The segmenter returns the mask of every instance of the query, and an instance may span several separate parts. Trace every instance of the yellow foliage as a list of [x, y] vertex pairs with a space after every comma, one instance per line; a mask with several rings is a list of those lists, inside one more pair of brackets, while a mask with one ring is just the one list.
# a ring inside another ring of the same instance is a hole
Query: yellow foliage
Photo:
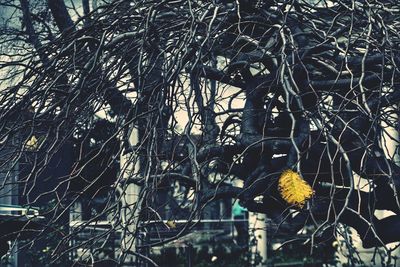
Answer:
[[280, 193], [282, 197], [288, 204], [296, 206], [302, 208], [308, 199], [312, 198], [313, 191], [310, 185], [305, 181], [301, 177], [298, 173], [291, 170], [285, 170], [281, 175], [279, 179], [279, 183], [278, 185]]
[[168, 220], [166, 223], [169, 228], [172, 229], [176, 228], [177, 227], [175, 222], [171, 220]]
[[32, 135], [32, 137], [26, 142], [25, 147], [26, 149], [31, 150], [36, 150], [38, 148], [39, 142], [37, 138], [35, 137], [37, 136]]

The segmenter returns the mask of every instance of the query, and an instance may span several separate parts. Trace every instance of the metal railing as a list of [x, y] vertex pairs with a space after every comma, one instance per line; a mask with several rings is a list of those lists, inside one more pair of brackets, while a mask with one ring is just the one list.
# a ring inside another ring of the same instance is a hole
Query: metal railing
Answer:
[[39, 209], [34, 207], [24, 207], [16, 205], [9, 205], [1, 204], [0, 207], [0, 216], [25, 216], [29, 218], [35, 217], [39, 217]]

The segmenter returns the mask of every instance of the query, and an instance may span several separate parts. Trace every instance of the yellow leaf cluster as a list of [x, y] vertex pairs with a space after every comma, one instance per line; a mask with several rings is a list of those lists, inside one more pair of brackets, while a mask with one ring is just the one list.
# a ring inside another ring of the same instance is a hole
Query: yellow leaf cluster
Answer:
[[298, 173], [291, 170], [286, 170], [280, 175], [279, 180], [278, 186], [280, 193], [282, 197], [288, 204], [293, 205], [299, 208], [303, 207], [307, 200], [311, 198], [313, 194], [313, 191], [310, 185], [305, 181], [304, 181]]
[[32, 135], [32, 137], [26, 142], [25, 147], [27, 150], [31, 150], [32, 151], [37, 149], [39, 145], [39, 142], [37, 138], [35, 137], [37, 136]]
[[174, 221], [170, 220], [169, 219], [166, 223], [167, 226], [171, 229], [173, 229], [177, 227], [176, 223]]

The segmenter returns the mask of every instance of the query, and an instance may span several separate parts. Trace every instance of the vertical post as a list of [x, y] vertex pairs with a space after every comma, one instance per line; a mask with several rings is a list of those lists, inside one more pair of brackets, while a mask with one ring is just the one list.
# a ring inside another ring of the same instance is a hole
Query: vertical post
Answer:
[[[135, 263], [135, 257], [128, 251], [136, 252], [136, 237], [135, 235], [137, 228], [141, 203], [139, 195], [142, 188], [138, 185], [133, 183], [124, 183], [124, 187], [122, 189], [122, 199], [121, 197], [122, 205], [121, 211], [122, 217], [122, 224], [123, 226], [121, 240], [121, 253], [128, 253], [122, 257], [124, 263]], [[140, 168], [139, 158], [135, 151], [131, 152], [122, 151], [120, 161], [120, 168], [122, 179], [136, 179], [139, 174], [139, 166]], [[136, 127], [132, 127], [131, 133], [129, 138], [129, 142], [132, 147], [136, 146], [139, 141], [139, 132]]]
[[[249, 212], [249, 226], [250, 244], [252, 259], [251, 257], [251, 262], [252, 266], [265, 266], [267, 259], [267, 218], [265, 214], [256, 213], [252, 212]], [[261, 257], [261, 261], [256, 265], [256, 253]]]
[[[69, 214], [69, 225], [68, 230], [71, 235], [75, 229], [72, 229], [78, 226], [76, 225], [83, 221], [82, 216], [82, 203], [79, 201], [75, 201], [72, 205]], [[69, 254], [70, 259], [75, 259], [77, 252], [77, 250], [71, 250]], [[69, 244], [71, 247], [75, 246], [76, 241], [77, 240], [73, 238], [69, 240]]]
[[193, 265], [193, 247], [191, 243], [188, 243], [185, 249], [186, 253], [186, 265], [184, 266], [188, 267], [192, 267]]

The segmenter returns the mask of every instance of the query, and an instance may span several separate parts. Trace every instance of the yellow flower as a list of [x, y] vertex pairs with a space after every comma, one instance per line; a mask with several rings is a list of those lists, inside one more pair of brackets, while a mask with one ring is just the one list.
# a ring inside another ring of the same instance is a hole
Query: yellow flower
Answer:
[[310, 185], [305, 181], [304, 181], [298, 173], [291, 170], [286, 170], [280, 175], [279, 180], [278, 188], [282, 197], [288, 204], [293, 205], [301, 209], [309, 198], [310, 199], [314, 193]]

